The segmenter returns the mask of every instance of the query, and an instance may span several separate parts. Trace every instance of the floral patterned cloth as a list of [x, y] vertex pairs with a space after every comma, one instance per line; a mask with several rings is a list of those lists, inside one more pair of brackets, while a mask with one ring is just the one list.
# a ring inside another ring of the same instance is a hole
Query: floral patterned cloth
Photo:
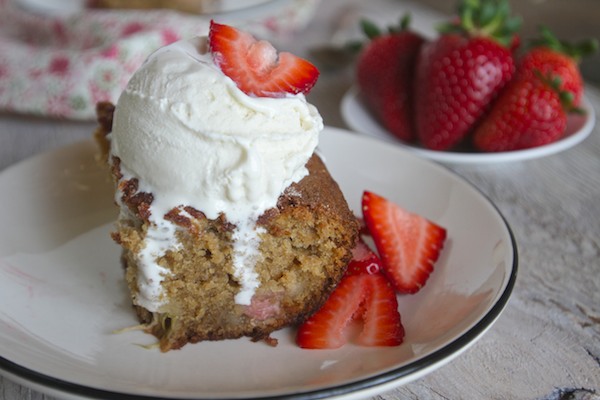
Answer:
[[[87, 10], [65, 16], [37, 14], [19, 7], [13, 0], [0, 0], [0, 88], [0, 111], [83, 120], [95, 118], [95, 104], [99, 101], [107, 100], [115, 102], [131, 76], [149, 54], [157, 48], [183, 38], [206, 34], [209, 22], [206, 18], [162, 10], [138, 11]], [[278, 29], [276, 21], [271, 18], [259, 24], [270, 31]], [[281, 25], [290, 27], [289, 20], [299, 17], [295, 11]]]

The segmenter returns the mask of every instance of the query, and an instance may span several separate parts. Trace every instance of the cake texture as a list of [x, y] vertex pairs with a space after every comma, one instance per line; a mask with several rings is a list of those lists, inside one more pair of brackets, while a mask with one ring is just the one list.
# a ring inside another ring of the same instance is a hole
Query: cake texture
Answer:
[[306, 102], [302, 94], [287, 95], [280, 98], [255, 98], [245, 95], [211, 60], [205, 39], [198, 38], [166, 47], [152, 55], [134, 76], [117, 104], [99, 103], [97, 109], [99, 126], [95, 135], [115, 182], [115, 201], [121, 211], [112, 237], [122, 248], [122, 259], [133, 305], [146, 330], [156, 336], [163, 352], [197, 341], [230, 339], [247, 336], [255, 340], [267, 339], [274, 330], [301, 322], [318, 309], [338, 283], [345, 271], [358, 235], [358, 224], [336, 183], [315, 151], [322, 122], [315, 108]]

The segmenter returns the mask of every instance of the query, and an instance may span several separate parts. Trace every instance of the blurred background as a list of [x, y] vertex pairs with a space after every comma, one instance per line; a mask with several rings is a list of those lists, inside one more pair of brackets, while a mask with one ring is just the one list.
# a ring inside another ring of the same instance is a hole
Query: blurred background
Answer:
[[[154, 49], [183, 38], [206, 34], [210, 18], [237, 26], [271, 42], [277, 47], [310, 59], [325, 71], [333, 63], [332, 73], [339, 76], [337, 91], [344, 92], [349, 84], [350, 68], [354, 54], [344, 54], [344, 45], [353, 40], [365, 40], [358, 21], [366, 17], [381, 27], [397, 24], [399, 16], [411, 12], [413, 29], [432, 39], [436, 35], [435, 26], [453, 15], [459, 0], [440, 1], [436, 0], [280, 0], [0, 0], [0, 81], [0, 111], [92, 121], [95, 117], [95, 104], [102, 100], [116, 101], [131, 75]], [[540, 25], [548, 26], [561, 40], [576, 41], [586, 38], [600, 38], [600, 0], [509, 0], [514, 15], [520, 15], [524, 22], [521, 32], [522, 43], [536, 36]], [[586, 82], [600, 87], [600, 52], [581, 61], [581, 70]], [[337, 104], [324, 105], [335, 109]]]

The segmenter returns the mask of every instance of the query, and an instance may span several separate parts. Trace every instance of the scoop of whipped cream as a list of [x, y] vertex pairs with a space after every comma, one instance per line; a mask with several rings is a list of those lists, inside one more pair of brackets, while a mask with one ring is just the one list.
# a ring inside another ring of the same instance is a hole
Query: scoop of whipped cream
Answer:
[[[152, 193], [151, 219], [157, 232], [174, 232], [173, 228], [163, 217], [169, 210], [180, 205], [191, 206], [213, 219], [224, 213], [228, 220], [247, 232], [237, 232], [236, 237], [248, 238], [235, 244], [236, 261], [242, 292], [236, 301], [248, 305], [257, 281], [249, 265], [256, 256], [256, 234], [248, 234], [257, 218], [268, 209], [275, 206], [280, 195], [291, 183], [300, 181], [308, 172], [305, 165], [318, 144], [318, 135], [323, 127], [322, 119], [315, 107], [308, 103], [302, 93], [281, 98], [249, 97], [213, 63], [205, 36], [165, 46], [152, 54], [134, 75], [118, 101], [114, 116], [111, 137], [111, 154], [120, 158], [124, 178], [136, 177], [139, 181], [139, 190]], [[148, 233], [145, 253], [140, 255], [140, 291], [136, 302], [153, 312], [161, 305], [160, 280], [167, 272], [154, 261], [170, 248], [176, 248], [174, 235]], [[153, 237], [161, 237], [162, 243], [151, 243]]]

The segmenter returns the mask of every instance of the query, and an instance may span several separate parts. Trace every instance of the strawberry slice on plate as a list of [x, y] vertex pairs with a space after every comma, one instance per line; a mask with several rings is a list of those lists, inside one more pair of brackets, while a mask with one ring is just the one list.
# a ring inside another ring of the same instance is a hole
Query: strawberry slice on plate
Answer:
[[362, 275], [362, 278], [369, 294], [365, 299], [364, 308], [364, 313], [362, 314], [363, 324], [363, 329], [357, 339], [357, 343], [366, 346], [396, 346], [402, 344], [405, 333], [398, 310], [398, 304], [395, 291], [386, 277], [382, 273]]
[[347, 328], [355, 318], [361, 318], [363, 322], [362, 330], [356, 339], [356, 343], [368, 346], [395, 346], [402, 343], [404, 335], [404, 329], [401, 322], [396, 295], [388, 280], [381, 274], [366, 274], [351, 275], [345, 276], [322, 307], [299, 327], [296, 340], [300, 347], [310, 349], [336, 349], [347, 343]]
[[346, 271], [346, 275], [354, 275], [366, 273], [369, 274], [376, 274], [382, 270], [380, 258], [368, 247], [368, 245], [360, 238], [352, 252], [352, 259], [349, 263]]
[[296, 340], [300, 347], [310, 349], [334, 349], [343, 346], [349, 339], [349, 329], [352, 322], [358, 319], [362, 320], [362, 329], [356, 338], [356, 343], [365, 346], [396, 346], [402, 343], [404, 336], [404, 329], [401, 322], [395, 290], [385, 276], [381, 272], [367, 266], [374, 264], [379, 266], [380, 260], [363, 242], [359, 242], [353, 254], [356, 258], [351, 261], [347, 273], [322, 307], [299, 327]]
[[375, 243], [382, 262], [384, 272], [399, 293], [416, 293], [424, 286], [431, 273], [444, 245], [446, 237], [446, 230], [442, 227], [417, 214], [411, 213], [385, 198], [371, 192], [365, 191], [362, 198], [362, 205], [363, 217]]
[[261, 97], [283, 97], [287, 94], [308, 93], [318, 79], [319, 71], [313, 64], [288, 52], [282, 52], [278, 54], [276, 49], [267, 41], [255, 39], [252, 35], [230, 26], [211, 21], [208, 36], [209, 47], [214, 61], [224, 74], [231, 78], [242, 91], [250, 96]]
[[364, 292], [362, 275], [344, 277], [321, 308], [301, 325], [298, 329], [296, 340], [298, 345], [302, 348], [315, 349], [334, 349], [342, 346], [347, 342], [345, 331], [352, 320], [354, 315], [359, 308], [364, 299]]

